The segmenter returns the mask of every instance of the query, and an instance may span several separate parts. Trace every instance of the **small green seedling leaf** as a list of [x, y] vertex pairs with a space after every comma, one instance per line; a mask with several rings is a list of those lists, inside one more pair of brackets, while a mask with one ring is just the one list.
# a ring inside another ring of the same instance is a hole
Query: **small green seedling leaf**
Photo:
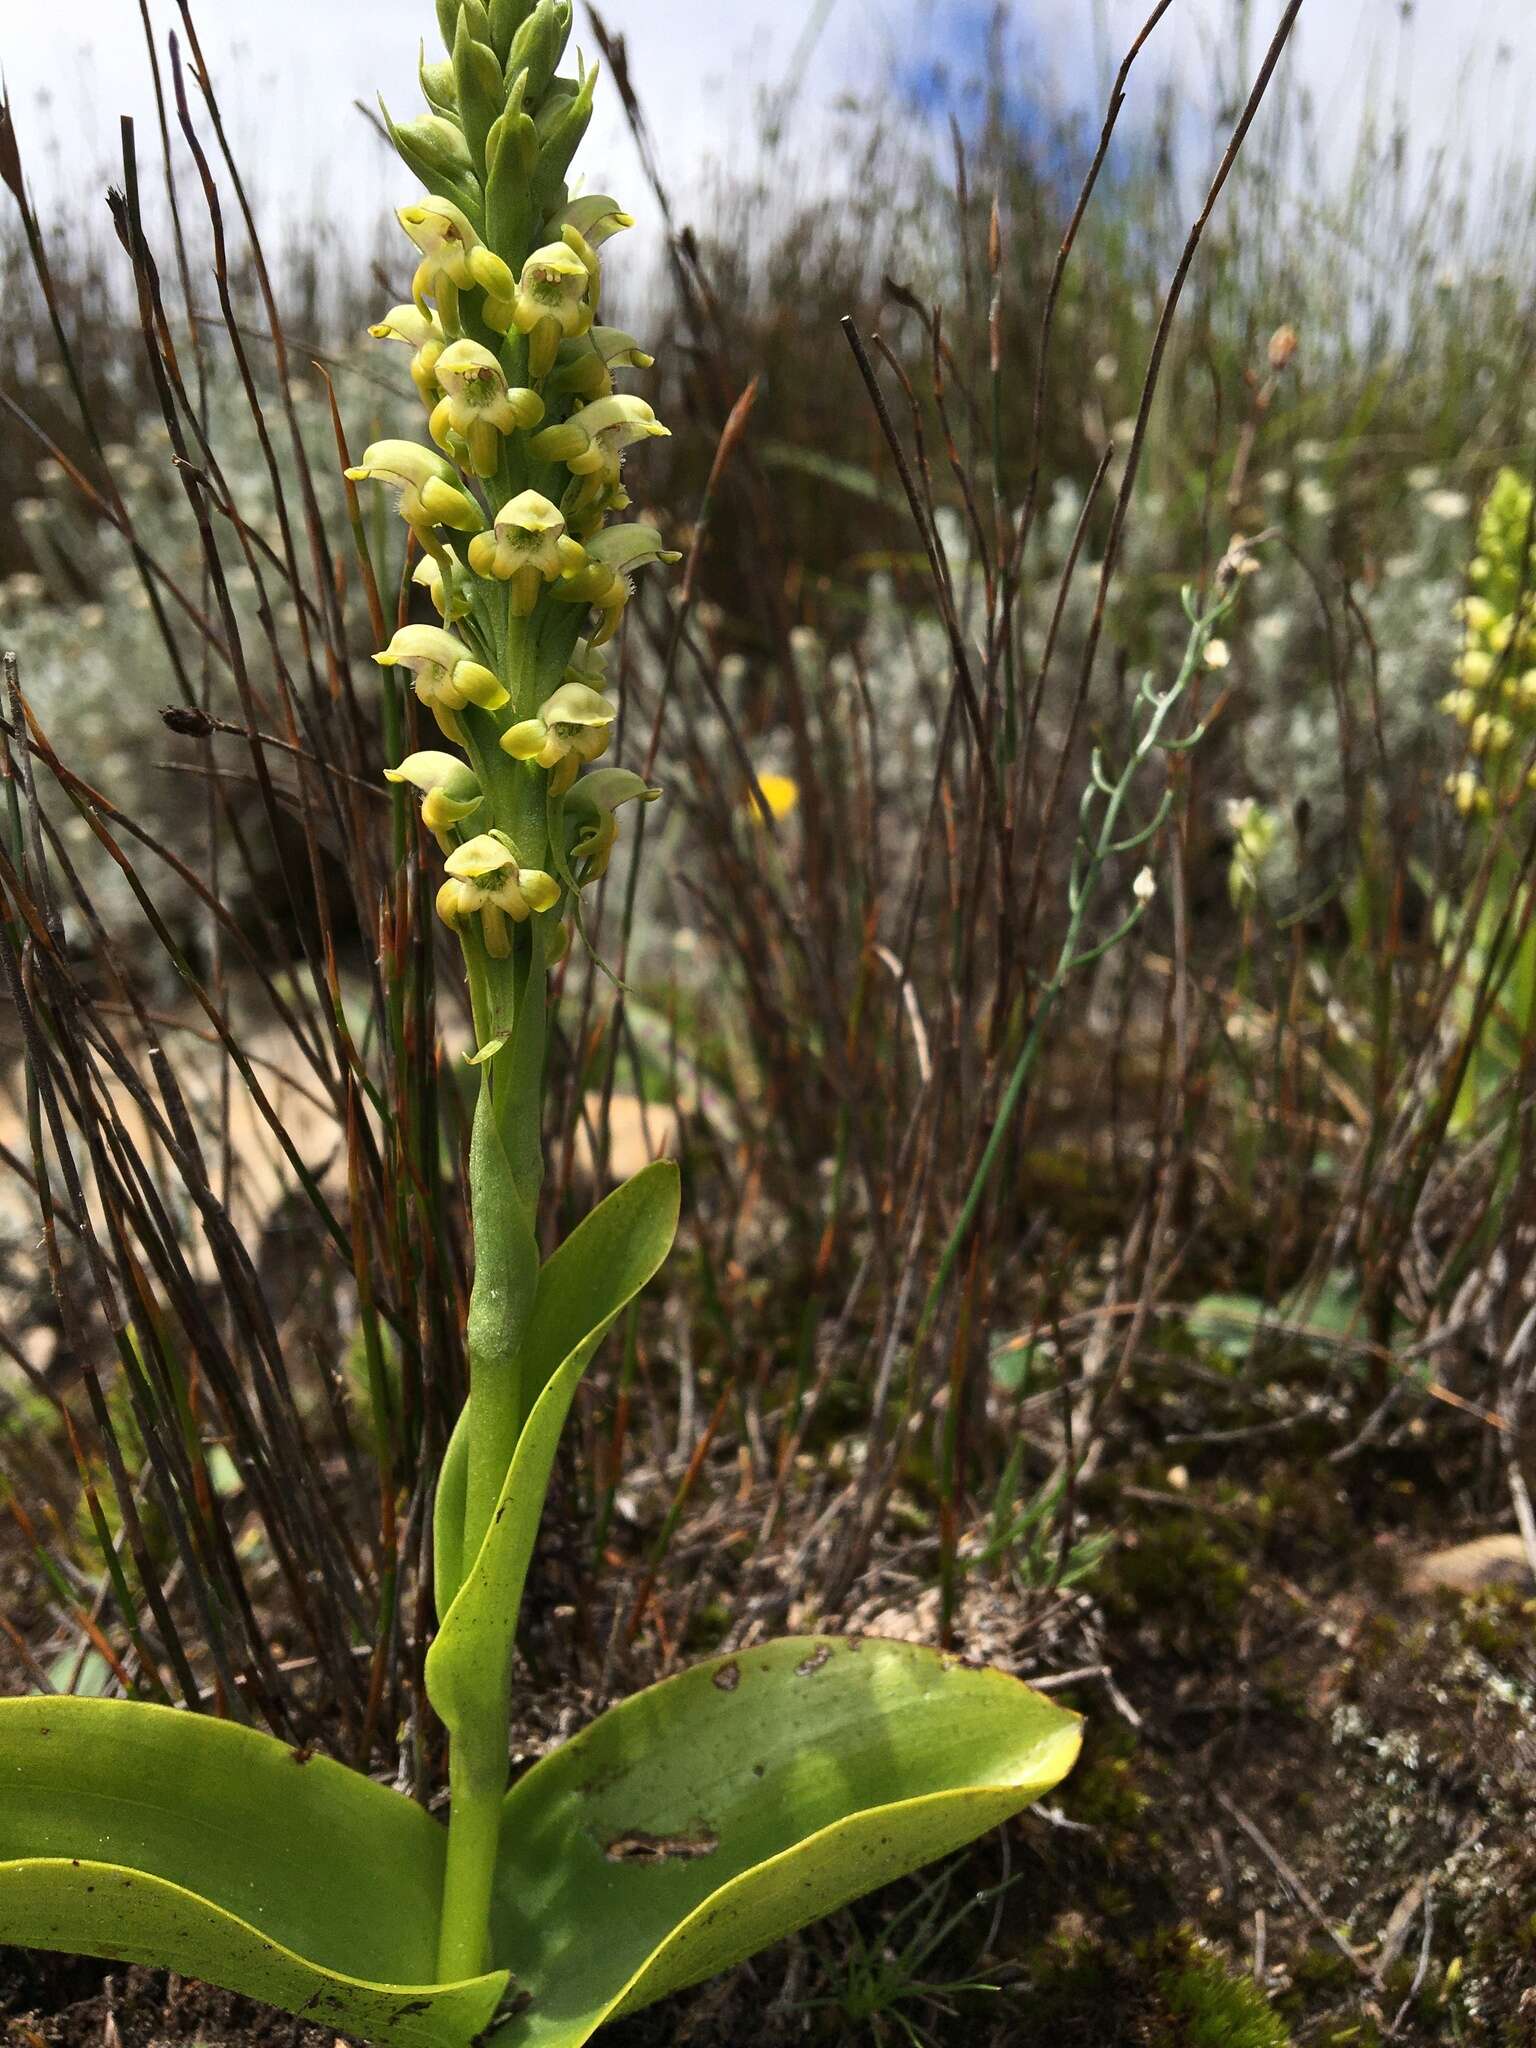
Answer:
[[[525, 1386], [538, 1394], [521, 1434], [485, 1539], [459, 1584], [426, 1660], [427, 1685], [432, 1705], [453, 1734], [471, 1723], [494, 1724], [505, 1706], [523, 1587], [563, 1425], [580, 1378], [614, 1319], [660, 1267], [672, 1245], [679, 1209], [679, 1175], [672, 1161], [655, 1162], [605, 1199], [541, 1268], [520, 1362]], [[458, 1579], [459, 1559], [453, 1557], [453, 1579]]]
[[421, 1808], [358, 1773], [241, 1725], [122, 1699], [27, 1698], [0, 1702], [0, 1942], [168, 1967], [265, 2001], [389, 2048], [460, 2048], [492, 2019], [508, 1987], [504, 1970], [450, 1985], [433, 1984], [445, 1835]]
[[834, 1637], [782, 1641], [702, 1664], [622, 1703], [531, 1769], [509, 1793], [504, 1808], [494, 1951], [529, 1997], [527, 2007], [496, 2036], [500, 2048], [580, 2048], [604, 2022], [720, 1971], [854, 1898], [955, 1850], [1025, 1807], [1064, 1778], [1080, 1749], [1080, 1720], [1009, 1676], [896, 1642]]

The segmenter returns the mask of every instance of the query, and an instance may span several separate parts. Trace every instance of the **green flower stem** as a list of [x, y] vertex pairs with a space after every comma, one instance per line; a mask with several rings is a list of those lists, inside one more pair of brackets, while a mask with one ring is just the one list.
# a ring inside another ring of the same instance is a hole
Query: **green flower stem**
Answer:
[[[546, 1004], [545, 919], [536, 917], [517, 930], [510, 959], [491, 958], [476, 928], [465, 931], [464, 948], [478, 1047], [504, 1041], [483, 1063], [468, 1166], [475, 1263], [466, 1335], [470, 1376], [463, 1558], [471, 1561], [485, 1539], [536, 1389], [524, 1385], [523, 1343], [538, 1273], [537, 1214], [542, 1172], [542, 1118]], [[482, 1968], [506, 1774], [509, 1695], [482, 1725], [461, 1730], [451, 1749], [449, 1835], [439, 1947], [441, 1981], [473, 1975]], [[490, 718], [465, 714], [466, 744], [496, 826], [510, 834], [525, 866], [545, 867], [549, 859], [546, 773], [505, 756]], [[498, 667], [514, 699], [506, 719], [529, 717], [559, 684], [582, 619], [573, 606], [543, 623], [510, 619], [497, 645]]]
[[450, 1820], [444, 1872], [437, 1966], [439, 1982], [450, 1983], [474, 1977], [486, 1968], [490, 1906], [499, 1844], [500, 1822], [508, 1775], [505, 1716], [498, 1726], [480, 1728], [472, 1738], [466, 1730], [453, 1744], [450, 1762]]

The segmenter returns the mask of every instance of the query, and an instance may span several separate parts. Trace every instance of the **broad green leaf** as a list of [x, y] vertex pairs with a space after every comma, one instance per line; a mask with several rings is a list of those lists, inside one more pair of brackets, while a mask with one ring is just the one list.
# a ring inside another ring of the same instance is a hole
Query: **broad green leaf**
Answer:
[[506, 1796], [493, 1949], [531, 2000], [497, 2037], [498, 2048], [579, 2048], [605, 2020], [714, 1974], [855, 1897], [962, 1846], [1047, 1792], [1072, 1768], [1080, 1743], [1079, 1719], [1012, 1678], [897, 1642], [832, 1637], [782, 1641], [705, 1663], [626, 1701], [533, 1767]]
[[504, 1717], [523, 1586], [561, 1433], [579, 1380], [610, 1324], [665, 1260], [676, 1229], [680, 1186], [675, 1164], [663, 1161], [648, 1167], [604, 1200], [542, 1267], [525, 1336], [522, 1367], [525, 1386], [540, 1390], [518, 1440], [486, 1537], [463, 1578], [427, 1656], [426, 1674], [431, 1704], [452, 1733]]
[[447, 1986], [432, 1984], [445, 1835], [421, 1808], [361, 1775], [247, 1727], [162, 1707], [119, 1700], [28, 1698], [0, 1702], [0, 1941], [169, 1967], [283, 2007], [390, 2048], [459, 2048], [490, 2020], [507, 1986], [504, 1971]]

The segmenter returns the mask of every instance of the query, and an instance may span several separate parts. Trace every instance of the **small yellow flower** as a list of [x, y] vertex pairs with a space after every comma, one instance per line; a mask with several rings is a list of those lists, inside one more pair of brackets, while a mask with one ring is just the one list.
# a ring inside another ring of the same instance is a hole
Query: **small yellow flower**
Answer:
[[501, 437], [520, 429], [536, 426], [544, 415], [544, 404], [535, 391], [509, 387], [500, 365], [489, 349], [471, 340], [457, 340], [440, 353], [435, 364], [435, 379], [443, 394], [429, 418], [429, 430], [438, 446], [451, 453], [450, 435], [455, 435], [466, 447], [472, 469], [482, 478], [494, 475], [499, 462]]
[[440, 618], [447, 623], [466, 616], [471, 608], [467, 588], [468, 574], [452, 546], [443, 546], [433, 554], [424, 555], [412, 572], [412, 583], [426, 591]]
[[1472, 751], [1478, 754], [1496, 754], [1507, 749], [1514, 737], [1514, 727], [1509, 719], [1501, 714], [1485, 712], [1475, 716], [1470, 727], [1469, 744]]
[[560, 886], [546, 871], [520, 867], [513, 842], [503, 833], [494, 831], [473, 837], [450, 853], [445, 863], [448, 876], [437, 894], [436, 910], [444, 922], [457, 929], [478, 915], [487, 951], [495, 958], [507, 958], [511, 949], [505, 921], [524, 922], [531, 914], [551, 909], [560, 897]]
[[511, 608], [514, 616], [525, 617], [532, 613], [543, 585], [555, 581], [573, 563], [578, 567], [586, 560], [583, 548], [566, 537], [564, 517], [556, 506], [539, 492], [529, 489], [506, 502], [496, 514], [492, 532], [479, 534], [468, 546], [469, 562], [476, 574], [510, 582]]
[[1453, 672], [1462, 683], [1475, 690], [1484, 687], [1492, 675], [1494, 667], [1494, 657], [1485, 650], [1473, 648], [1463, 653], [1453, 665]]
[[413, 528], [426, 537], [439, 525], [465, 532], [478, 532], [484, 525], [483, 513], [460, 485], [456, 471], [441, 457], [415, 443], [402, 440], [386, 440], [369, 445], [361, 463], [346, 470], [348, 479], [377, 481], [397, 493], [400, 513]]
[[412, 296], [419, 309], [425, 312], [425, 298], [436, 298], [441, 305], [456, 305], [456, 291], [472, 288], [476, 281], [469, 262], [470, 251], [479, 246], [479, 236], [461, 209], [445, 198], [434, 195], [397, 210], [397, 218], [422, 257], [412, 282]]
[[540, 460], [564, 463], [573, 475], [586, 480], [585, 496], [596, 496], [605, 488], [619, 487], [623, 449], [649, 437], [666, 437], [670, 431], [657, 420], [649, 404], [633, 395], [623, 394], [599, 399], [579, 409], [568, 421], [542, 429], [530, 442], [531, 452]]
[[473, 659], [460, 641], [440, 627], [409, 625], [396, 631], [388, 648], [372, 657], [381, 666], [401, 665], [411, 671], [416, 697], [431, 710], [444, 735], [462, 744], [463, 734], [456, 715], [471, 704], [489, 712], [502, 708], [509, 700], [509, 693], [492, 671]]
[[631, 572], [651, 562], [673, 563], [681, 558], [677, 551], [664, 549], [660, 535], [652, 528], [636, 523], [607, 529], [593, 536], [581, 551], [580, 562], [572, 557], [553, 593], [562, 601], [592, 606], [604, 614], [601, 623], [591, 637], [591, 645], [598, 648], [612, 638], [632, 590]]
[[484, 799], [481, 787], [471, 768], [456, 756], [441, 752], [424, 751], [411, 754], [396, 768], [384, 770], [386, 782], [410, 784], [423, 793], [421, 812], [423, 823], [434, 835], [445, 854], [452, 852], [451, 830], [480, 807]]
[[373, 337], [401, 342], [414, 349], [409, 371], [423, 403], [430, 407], [436, 403], [438, 388], [434, 372], [436, 364], [449, 343], [435, 314], [422, 312], [415, 304], [392, 307], [381, 321], [371, 326], [369, 332]]
[[500, 746], [513, 757], [555, 772], [556, 794], [573, 781], [581, 763], [593, 761], [607, 749], [618, 706], [584, 681], [566, 681], [540, 706], [538, 715], [513, 725], [501, 737]]
[[592, 325], [593, 313], [589, 295], [593, 281], [591, 268], [578, 251], [562, 240], [534, 250], [524, 263], [513, 306], [512, 323], [529, 340], [529, 373], [536, 383], [542, 381], [552, 367], [561, 341], [585, 334]]
[[1470, 770], [1463, 770], [1448, 777], [1445, 786], [1447, 792], [1453, 799], [1461, 816], [1485, 815], [1491, 810], [1491, 801], [1488, 791], [1483, 787], [1475, 773]]
[[757, 785], [774, 821], [780, 821], [792, 814], [799, 802], [799, 788], [796, 780], [786, 775], [771, 772], [758, 775]]

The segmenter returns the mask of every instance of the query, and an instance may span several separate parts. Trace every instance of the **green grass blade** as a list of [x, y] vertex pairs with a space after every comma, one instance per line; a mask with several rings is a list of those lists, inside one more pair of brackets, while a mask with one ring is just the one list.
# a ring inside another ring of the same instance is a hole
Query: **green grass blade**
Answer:
[[1049, 1791], [1073, 1765], [1080, 1744], [1079, 1719], [1012, 1678], [893, 1641], [786, 1640], [696, 1667], [623, 1703], [531, 1769], [506, 1798], [495, 1957], [510, 1966], [532, 2002], [497, 2038], [503, 2048], [579, 2048], [605, 2020], [714, 1974], [851, 1899], [960, 1847]]

